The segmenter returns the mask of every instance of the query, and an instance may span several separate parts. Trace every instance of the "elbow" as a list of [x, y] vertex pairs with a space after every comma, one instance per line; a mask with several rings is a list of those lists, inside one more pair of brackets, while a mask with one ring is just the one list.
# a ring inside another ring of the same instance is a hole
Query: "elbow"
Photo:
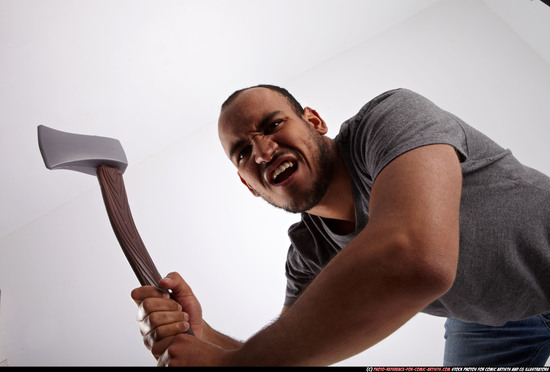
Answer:
[[438, 241], [431, 241], [427, 239], [414, 239], [407, 237], [394, 245], [395, 249], [388, 250], [395, 260], [393, 273], [398, 272], [398, 276], [400, 283], [408, 294], [423, 302], [427, 305], [444, 294], [449, 291], [455, 281], [458, 261], [458, 239], [454, 240]]
[[421, 265], [417, 268], [420, 272], [416, 277], [417, 283], [425, 288], [425, 295], [430, 302], [442, 296], [449, 291], [454, 283], [456, 275], [456, 266], [454, 270], [451, 265], [443, 265], [439, 263], [428, 263]]

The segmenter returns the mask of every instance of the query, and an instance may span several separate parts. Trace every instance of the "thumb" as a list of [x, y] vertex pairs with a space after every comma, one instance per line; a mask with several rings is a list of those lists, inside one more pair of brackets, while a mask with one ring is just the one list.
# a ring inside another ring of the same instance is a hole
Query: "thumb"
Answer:
[[181, 304], [185, 308], [184, 304], [196, 296], [195, 295], [190, 287], [181, 276], [181, 275], [175, 272], [171, 272], [158, 282], [160, 286], [171, 291], [172, 298]]
[[159, 281], [159, 285], [164, 288], [171, 291], [171, 297], [181, 305], [184, 311], [189, 314], [189, 322], [198, 337], [196, 328], [202, 326], [202, 308], [191, 288], [177, 272], [171, 272], [164, 278]]
[[193, 292], [189, 285], [185, 282], [179, 273], [175, 272], [171, 272], [164, 278], [159, 281], [159, 285], [165, 289], [170, 290], [173, 298], [179, 302], [179, 299], [191, 296], [194, 296]]

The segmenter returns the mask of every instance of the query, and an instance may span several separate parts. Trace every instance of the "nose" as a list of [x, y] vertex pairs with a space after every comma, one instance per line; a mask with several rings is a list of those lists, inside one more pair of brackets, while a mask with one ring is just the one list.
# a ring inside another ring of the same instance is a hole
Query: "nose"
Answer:
[[273, 157], [273, 155], [278, 148], [278, 146], [276, 142], [268, 136], [259, 135], [255, 137], [253, 141], [254, 147], [253, 145], [254, 151], [254, 158], [257, 164], [261, 164], [265, 162], [269, 162]]

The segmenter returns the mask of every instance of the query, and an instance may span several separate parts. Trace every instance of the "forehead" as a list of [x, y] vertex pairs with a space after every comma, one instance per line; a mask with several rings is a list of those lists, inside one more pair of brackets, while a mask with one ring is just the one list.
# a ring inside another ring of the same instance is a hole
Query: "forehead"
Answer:
[[288, 115], [292, 113], [292, 108], [286, 97], [275, 91], [261, 87], [257, 87], [248, 89], [242, 92], [228, 105], [221, 111], [218, 123], [218, 131], [221, 143], [228, 155], [232, 144], [256, 129], [257, 125], [267, 116], [277, 111]]

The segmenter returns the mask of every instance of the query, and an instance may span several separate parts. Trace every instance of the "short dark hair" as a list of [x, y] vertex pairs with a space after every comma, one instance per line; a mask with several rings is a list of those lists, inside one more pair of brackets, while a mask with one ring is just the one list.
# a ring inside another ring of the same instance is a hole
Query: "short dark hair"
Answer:
[[255, 88], [266, 88], [271, 90], [277, 92], [285, 97], [297, 115], [301, 117], [304, 111], [304, 109], [300, 103], [295, 99], [295, 97], [284, 88], [278, 86], [267, 84], [260, 84], [246, 88], [241, 89], [236, 91], [229, 96], [223, 103], [221, 107], [222, 111], [235, 99], [243, 92], [250, 89]]

